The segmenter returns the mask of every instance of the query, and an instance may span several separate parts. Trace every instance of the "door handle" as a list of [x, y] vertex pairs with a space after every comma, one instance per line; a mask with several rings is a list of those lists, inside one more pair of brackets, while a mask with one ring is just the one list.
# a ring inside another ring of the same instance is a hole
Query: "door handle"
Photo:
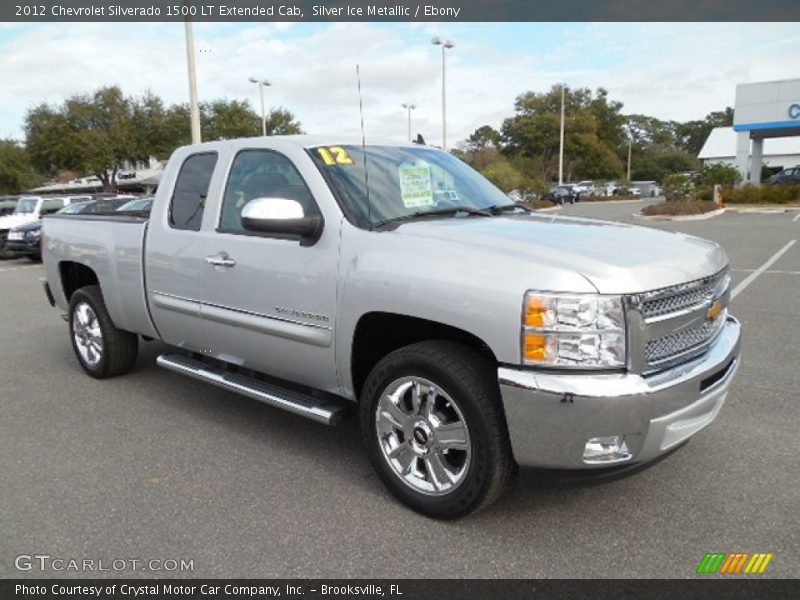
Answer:
[[205, 257], [205, 261], [210, 265], [217, 267], [224, 267], [228, 268], [236, 266], [236, 261], [232, 258], [225, 252], [221, 252], [218, 254]]

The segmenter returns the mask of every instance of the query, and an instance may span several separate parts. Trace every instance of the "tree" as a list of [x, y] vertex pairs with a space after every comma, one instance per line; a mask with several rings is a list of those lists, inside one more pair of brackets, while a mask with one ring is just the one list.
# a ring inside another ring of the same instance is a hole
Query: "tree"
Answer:
[[722, 111], [717, 111], [709, 113], [703, 120], [698, 120], [681, 123], [676, 125], [676, 144], [680, 147], [696, 157], [713, 129], [717, 127], [728, 127], [733, 125], [733, 108], [727, 107]]
[[11, 140], [0, 140], [0, 194], [15, 194], [38, 184], [42, 180], [31, 164], [29, 155], [25, 148], [15, 141]]
[[505, 192], [509, 192], [520, 187], [523, 179], [519, 172], [506, 160], [501, 160], [490, 165], [483, 170], [482, 174], [496, 186]]
[[[611, 178], [620, 176], [623, 170], [620, 155], [626, 138], [623, 130], [624, 118], [620, 112], [623, 104], [616, 102], [609, 102], [606, 91], [601, 88], [594, 94], [587, 88], [565, 90], [565, 126], [564, 165], [566, 178]], [[553, 86], [550, 91], [543, 93], [527, 92], [517, 97], [515, 104], [515, 116], [505, 120], [502, 127], [503, 152], [508, 155], [521, 155], [532, 159], [542, 180], [553, 180], [557, 174], [560, 139], [561, 86]]]
[[498, 148], [502, 137], [500, 133], [489, 125], [484, 125], [474, 131], [466, 141], [464, 146], [467, 152], [474, 152], [489, 148]]
[[[111, 189], [115, 186], [117, 173], [127, 165], [146, 161], [151, 157], [165, 159], [178, 147], [191, 143], [189, 108], [184, 104], [166, 106], [159, 97], [148, 91], [140, 97], [125, 96], [117, 86], [100, 89], [90, 95], [79, 95], [68, 98], [59, 106], [40, 104], [27, 112], [25, 126], [27, 145], [33, 165], [49, 176], [64, 170], [95, 175], [102, 180], [104, 189]], [[208, 141], [261, 135], [261, 119], [247, 101], [217, 100], [200, 104], [203, 138]], [[267, 135], [301, 133], [301, 125], [290, 111], [280, 107], [270, 112], [267, 119]]]

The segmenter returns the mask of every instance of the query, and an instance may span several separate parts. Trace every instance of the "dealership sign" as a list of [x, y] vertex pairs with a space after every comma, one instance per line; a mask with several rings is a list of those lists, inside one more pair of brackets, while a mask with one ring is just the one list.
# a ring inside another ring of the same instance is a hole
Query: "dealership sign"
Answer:
[[795, 120], [800, 119], [800, 102], [794, 103], [789, 106], [788, 114], [790, 119]]

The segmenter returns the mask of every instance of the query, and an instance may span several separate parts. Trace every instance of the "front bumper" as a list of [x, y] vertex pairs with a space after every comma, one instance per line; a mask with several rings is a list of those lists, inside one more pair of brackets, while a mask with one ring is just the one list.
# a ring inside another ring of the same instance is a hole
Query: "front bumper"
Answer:
[[[711, 423], [716, 417], [726, 398], [727, 392], [739, 363], [741, 325], [729, 315], [724, 326], [714, 343], [702, 356], [659, 373], [645, 377], [633, 373], [594, 374], [544, 372], [502, 367], [497, 371], [514, 457], [520, 466], [566, 469], [581, 469], [644, 462], [655, 458], [675, 447]], [[630, 455], [619, 460], [598, 465], [584, 462], [584, 447], [590, 438], [622, 435]]]
[[40, 243], [39, 239], [31, 241], [27, 240], [12, 240], [6, 239], [5, 248], [8, 252], [21, 255], [40, 255]]

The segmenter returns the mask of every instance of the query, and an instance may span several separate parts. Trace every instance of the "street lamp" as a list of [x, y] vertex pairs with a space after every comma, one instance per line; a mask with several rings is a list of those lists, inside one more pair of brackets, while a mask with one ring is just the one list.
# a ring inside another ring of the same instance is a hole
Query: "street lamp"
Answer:
[[560, 123], [560, 134], [559, 157], [559, 173], [558, 178], [560, 187], [563, 183], [563, 174], [564, 152], [565, 117], [565, 90], [566, 86], [562, 82], [561, 87], [561, 100]]
[[192, 143], [196, 144], [201, 142], [201, 133], [199, 107], [197, 89], [196, 67], [194, 51], [194, 43], [192, 23], [188, 17], [185, 22], [185, 36], [189, 85], [190, 105], [190, 118]]
[[442, 47], [442, 132], [442, 146], [443, 150], [447, 150], [447, 143], [446, 136], [447, 132], [446, 123], [446, 71], [445, 52], [447, 49], [451, 49], [455, 46], [454, 42], [436, 37], [431, 40], [433, 45]]
[[408, 103], [401, 103], [402, 108], [406, 109], [408, 114], [408, 137], [409, 141], [413, 141], [411, 137], [412, 133], [411, 132], [411, 111], [416, 109], [416, 105]]
[[271, 86], [270, 82], [266, 80], [259, 80], [253, 77], [249, 77], [249, 82], [259, 85], [260, 97], [261, 108], [262, 124], [262, 136], [266, 136], [266, 117], [264, 101], [264, 87]]

